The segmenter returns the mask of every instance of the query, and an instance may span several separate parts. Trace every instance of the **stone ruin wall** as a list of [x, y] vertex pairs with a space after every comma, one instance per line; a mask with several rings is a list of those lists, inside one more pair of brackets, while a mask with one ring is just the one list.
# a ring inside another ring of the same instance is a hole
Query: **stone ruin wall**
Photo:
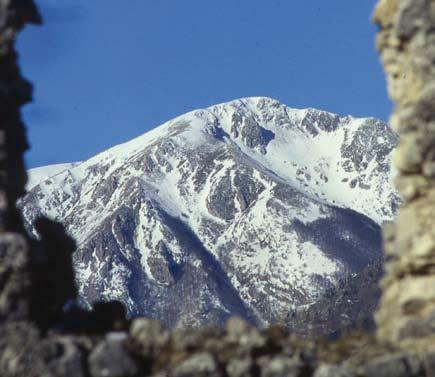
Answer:
[[390, 122], [392, 127], [400, 136], [400, 143], [393, 158], [394, 164], [398, 171], [395, 183], [405, 202], [399, 212], [396, 224], [388, 224], [384, 230], [386, 260], [386, 273], [382, 282], [383, 294], [377, 315], [378, 335], [380, 339], [396, 343], [401, 341], [405, 345], [418, 340], [421, 345], [435, 343], [435, 129], [435, 0], [381, 0], [376, 7], [374, 19], [380, 28], [377, 38], [377, 47], [380, 52], [387, 78], [389, 95], [393, 99], [395, 106]]
[[0, 0], [0, 321], [24, 319], [28, 318], [30, 309], [28, 299], [30, 291], [30, 276], [29, 271], [30, 255], [29, 246], [24, 235], [23, 224], [15, 206], [16, 200], [24, 194], [24, 187], [27, 178], [23, 160], [23, 155], [27, 147], [25, 128], [21, 120], [20, 107], [30, 101], [32, 97], [32, 87], [21, 75], [17, 61], [17, 55], [14, 48], [14, 44], [17, 34], [26, 23], [40, 23], [40, 18], [36, 9], [31, 1], [24, 1]]
[[[73, 286], [71, 256], [74, 244], [63, 232], [61, 226], [42, 219], [37, 227], [42, 237], [42, 242], [29, 241], [14, 203], [24, 192], [26, 176], [22, 155], [27, 147], [24, 127], [20, 115], [20, 107], [31, 100], [31, 86], [20, 74], [14, 44], [16, 35], [26, 23], [40, 23], [40, 18], [32, 0], [0, 0], [0, 376], [138, 377], [147, 375], [183, 377], [192, 376], [239, 376], [352, 377], [435, 376], [435, 155], [435, 0], [380, 0], [375, 12], [375, 21], [380, 27], [377, 43], [387, 75], [389, 92], [396, 105], [390, 124], [402, 137], [394, 162], [399, 171], [396, 184], [405, 201], [396, 224], [385, 226], [386, 274], [382, 282], [383, 294], [377, 317], [378, 328], [377, 339], [366, 337], [331, 344], [303, 341], [285, 333], [284, 329], [272, 328], [261, 332], [238, 320], [231, 320], [226, 329], [212, 329], [168, 333], [158, 323], [144, 319], [125, 321], [121, 308], [114, 306], [96, 308], [92, 313], [78, 313], [68, 334], [48, 329], [61, 318], [62, 305], [77, 294]], [[55, 262], [57, 274], [45, 266]]]

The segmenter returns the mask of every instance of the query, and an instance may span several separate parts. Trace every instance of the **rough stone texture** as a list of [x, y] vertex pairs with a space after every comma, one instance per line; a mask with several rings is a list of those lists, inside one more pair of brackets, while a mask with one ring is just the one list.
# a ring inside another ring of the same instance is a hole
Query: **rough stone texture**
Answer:
[[8, 320], [21, 320], [25, 319], [29, 316], [30, 308], [28, 297], [30, 293], [30, 277], [28, 273], [29, 261], [28, 246], [23, 236], [16, 233], [8, 232], [0, 235], [0, 322]]
[[39, 365], [39, 361], [35, 357], [35, 345], [40, 342], [39, 331], [27, 322], [7, 322], [0, 327], [0, 376], [31, 376], [30, 371], [31, 373], [32, 368], [38, 369]]
[[230, 377], [249, 377], [251, 374], [252, 369], [253, 365], [251, 358], [246, 358], [242, 359], [234, 359], [230, 361], [227, 365], [226, 370], [227, 375]]
[[18, 198], [24, 194], [24, 186], [26, 179], [26, 174], [23, 161], [23, 153], [27, 146], [24, 129], [20, 114], [20, 107], [31, 100], [31, 86], [21, 75], [17, 63], [17, 57], [14, 47], [15, 36], [27, 22], [39, 22], [39, 16], [31, 0], [16, 1], [0, 0], [0, 6], [0, 321], [11, 319], [18, 320], [28, 317], [30, 309], [28, 300], [30, 279], [28, 266], [29, 262], [28, 246], [22, 234], [23, 224], [15, 205]]
[[368, 377], [386, 377], [393, 376], [398, 377], [419, 376], [421, 371], [421, 367], [419, 363], [410, 363], [406, 357], [402, 354], [391, 354], [393, 355], [388, 355], [375, 359], [369, 363], [365, 368], [365, 375]]
[[[294, 358], [282, 355], [279, 355], [272, 358], [271, 359], [267, 358], [261, 368], [261, 377], [299, 377], [303, 375], [303, 371], [306, 366], [298, 358]], [[259, 363], [263, 364], [262, 359]]]
[[5, 377], [60, 377], [88, 377], [116, 376], [123, 377], [164, 376], [228, 376], [232, 377], [257, 376], [341, 377], [401, 377], [434, 377], [435, 350], [419, 355], [410, 351], [399, 351], [392, 348], [386, 348], [372, 339], [364, 337], [343, 339], [335, 343], [315, 342], [298, 338], [277, 327], [260, 331], [237, 319], [232, 319], [225, 330], [216, 329], [188, 330], [167, 332], [154, 322], [142, 319], [131, 324], [129, 332], [110, 332], [104, 335], [64, 335], [53, 332], [43, 336], [36, 327], [27, 322], [11, 322], [0, 327], [0, 376]]
[[173, 377], [187, 377], [191, 376], [206, 377], [217, 377], [221, 375], [218, 370], [218, 366], [213, 356], [210, 353], [205, 352], [201, 353], [195, 354], [175, 367], [172, 373]]
[[394, 162], [399, 172], [396, 182], [397, 187], [405, 202], [399, 213], [396, 226], [384, 230], [387, 260], [386, 275], [382, 282], [383, 294], [380, 308], [377, 314], [378, 334], [380, 339], [393, 342], [401, 342], [405, 345], [418, 339], [420, 345], [435, 343], [434, 315], [435, 311], [435, 101], [435, 0], [380, 0], [373, 17], [380, 28], [377, 44], [387, 76], [389, 93], [395, 104], [395, 109], [391, 119], [391, 126], [399, 133], [401, 140], [394, 157]]
[[25, 232], [22, 217], [16, 206], [17, 200], [24, 195], [27, 177], [22, 154], [28, 148], [24, 125], [21, 119], [20, 107], [32, 100], [32, 86], [21, 76], [14, 44], [17, 34], [28, 23], [40, 23], [41, 19], [32, 0], [0, 0], [0, 320], [23, 320], [33, 318], [41, 328], [46, 329], [55, 322], [61, 320], [63, 306], [67, 300], [75, 297], [76, 291], [74, 283], [71, 256], [75, 246], [74, 242], [66, 235], [63, 226], [42, 218], [38, 220], [38, 229], [41, 235], [41, 242], [30, 242]]
[[435, 376], [435, 346], [434, 349], [426, 354], [423, 361], [425, 371], [427, 376]]
[[132, 342], [139, 351], [141, 355], [146, 358], [155, 357], [167, 346], [170, 336], [168, 331], [163, 329], [162, 325], [158, 321], [144, 318], [138, 318], [131, 323], [130, 330], [130, 334]]
[[24, 127], [21, 120], [20, 107], [32, 99], [32, 87], [21, 75], [17, 62], [17, 55], [14, 48], [15, 37], [26, 23], [40, 23], [40, 18], [32, 0], [15, 1], [11, 0], [0, 0], [0, 6], [0, 142], [0, 231], [21, 231], [23, 226], [21, 218], [15, 206], [16, 200], [24, 194], [24, 187], [27, 178], [23, 160], [23, 153], [27, 148], [27, 144]]
[[120, 333], [120, 334], [113, 333], [107, 335], [103, 341], [97, 345], [90, 355], [89, 360], [89, 368], [92, 377], [123, 377], [134, 376], [138, 373], [138, 368], [135, 362], [129, 354], [124, 344], [125, 340], [124, 334]]
[[356, 375], [355, 371], [353, 371], [347, 368], [335, 365], [325, 364], [321, 364], [317, 369], [314, 374], [313, 377], [356, 377]]
[[84, 360], [84, 355], [77, 341], [72, 337], [63, 336], [61, 337], [54, 337], [46, 339], [41, 342], [39, 352], [39, 360], [43, 361], [36, 372], [34, 368], [32, 368], [34, 375], [46, 376], [79, 377], [86, 377], [86, 372]]
[[29, 322], [21, 322], [15, 321], [0, 325], [0, 376], [5, 377], [11, 376], [40, 377], [54, 377], [58, 376], [67, 377], [85, 377], [84, 355], [77, 339], [73, 337], [54, 335], [45, 338], [41, 337], [39, 330]]

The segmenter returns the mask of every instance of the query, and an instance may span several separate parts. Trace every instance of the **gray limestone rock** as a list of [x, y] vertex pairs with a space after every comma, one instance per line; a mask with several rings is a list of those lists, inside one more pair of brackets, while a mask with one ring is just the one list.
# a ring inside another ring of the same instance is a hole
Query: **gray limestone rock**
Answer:
[[22, 320], [28, 318], [30, 311], [29, 298], [31, 290], [29, 255], [29, 248], [25, 238], [21, 235], [16, 233], [4, 233], [0, 235], [0, 322], [8, 320]]
[[174, 368], [171, 375], [174, 377], [188, 377], [192, 376], [201, 377], [217, 377], [221, 376], [218, 366], [213, 356], [208, 353], [204, 352], [202, 353], [194, 354], [189, 358], [180, 363], [179, 365]]
[[89, 356], [88, 360], [89, 368], [92, 377], [135, 377], [138, 371], [138, 367], [132, 357], [128, 352], [125, 346], [126, 334], [108, 334], [105, 339], [98, 344]]
[[51, 337], [42, 341], [37, 347], [41, 347], [38, 356], [44, 360], [43, 373], [42, 371], [40, 377], [56, 377], [60, 376], [65, 377], [86, 377], [87, 373], [85, 367], [85, 358], [84, 353], [76, 343], [73, 338], [64, 336], [65, 337]]
[[315, 371], [313, 375], [313, 377], [355, 377], [357, 376], [356, 372], [348, 368], [337, 365], [325, 364], [321, 364]]
[[164, 347], [170, 342], [170, 335], [168, 331], [164, 330], [160, 322], [154, 320], [142, 318], [138, 318], [133, 321], [130, 327], [130, 340], [141, 355], [147, 358], [155, 357], [161, 350]]
[[303, 363], [299, 360], [295, 358], [292, 358], [281, 355], [268, 359], [260, 360], [261, 377], [302, 377], [304, 372], [305, 367]]
[[424, 368], [426, 376], [435, 376], [435, 350], [433, 351], [428, 352], [424, 355], [423, 360]]
[[242, 359], [234, 359], [230, 360], [226, 367], [226, 371], [229, 377], [250, 377], [252, 374], [254, 365], [252, 359], [248, 358], [244, 358]]
[[398, 353], [394, 354], [390, 354], [380, 357], [369, 362], [365, 368], [365, 376], [368, 377], [415, 377], [419, 376], [418, 371], [418, 367], [411, 368], [411, 366], [408, 362], [406, 355], [402, 353]]

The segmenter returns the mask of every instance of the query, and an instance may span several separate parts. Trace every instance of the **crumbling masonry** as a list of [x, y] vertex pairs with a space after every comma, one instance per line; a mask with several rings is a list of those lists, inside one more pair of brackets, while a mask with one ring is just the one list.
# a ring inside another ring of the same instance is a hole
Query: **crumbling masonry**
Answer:
[[27, 147], [24, 125], [21, 120], [20, 107], [32, 99], [32, 89], [30, 84], [21, 76], [14, 47], [16, 35], [27, 22], [39, 23], [40, 19], [36, 9], [31, 1], [16, 1], [0, 0], [0, 7], [0, 233], [0, 321], [25, 319], [29, 317], [30, 305], [29, 299], [30, 287], [30, 271], [29, 267], [30, 259], [29, 245], [24, 234], [22, 221], [15, 205], [18, 198], [24, 194], [24, 187], [26, 180], [26, 173], [23, 160], [23, 154]]
[[435, 0], [381, 0], [376, 8], [374, 18], [380, 29], [377, 39], [377, 46], [381, 54], [387, 77], [389, 94], [396, 105], [390, 121], [393, 128], [400, 136], [400, 143], [394, 157], [394, 163], [398, 171], [396, 186], [405, 202], [399, 213], [396, 224], [386, 226], [384, 232], [386, 258], [386, 275], [382, 281], [383, 293], [380, 307], [377, 314], [379, 339], [407, 344], [411, 341], [420, 340], [420, 344], [435, 344], [435, 85]]

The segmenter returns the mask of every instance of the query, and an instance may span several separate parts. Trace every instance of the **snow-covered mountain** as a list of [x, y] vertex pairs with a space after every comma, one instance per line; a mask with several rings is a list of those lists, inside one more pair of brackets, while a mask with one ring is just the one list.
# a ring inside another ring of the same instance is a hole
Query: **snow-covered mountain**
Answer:
[[27, 171], [28, 177], [28, 181], [26, 185], [26, 190], [29, 191], [35, 186], [51, 177], [60, 173], [64, 171], [72, 168], [79, 164], [78, 162], [74, 163], [67, 163], [50, 165], [31, 169]]
[[385, 123], [372, 118], [355, 119], [313, 109], [294, 110], [270, 98], [247, 98], [195, 111], [179, 117], [127, 143], [116, 146], [82, 163], [58, 169], [34, 185], [20, 204], [29, 225], [41, 213], [63, 223], [79, 244], [74, 260], [82, 304], [88, 305], [97, 300], [117, 299], [125, 303], [131, 315], [144, 315], [160, 319], [169, 326], [198, 325], [223, 322], [229, 315], [236, 314], [260, 325], [278, 321], [288, 322], [294, 309], [306, 308], [322, 299], [343, 279], [358, 273], [381, 255], [380, 223], [393, 217], [399, 200], [391, 184], [390, 158], [398, 138]]

